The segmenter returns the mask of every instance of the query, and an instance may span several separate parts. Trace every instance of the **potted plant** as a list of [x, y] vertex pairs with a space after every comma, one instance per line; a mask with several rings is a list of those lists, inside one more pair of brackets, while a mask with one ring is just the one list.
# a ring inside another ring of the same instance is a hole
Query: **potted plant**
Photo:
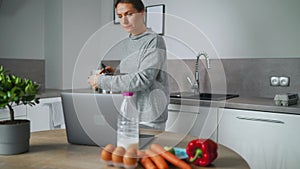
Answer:
[[28, 105], [32, 106], [39, 103], [39, 98], [35, 98], [39, 91], [39, 85], [31, 80], [24, 78], [18, 77], [14, 75], [9, 74], [9, 72], [4, 70], [3, 66], [0, 66], [0, 108], [2, 109], [6, 108], [9, 109], [10, 119], [0, 121], [0, 154], [5, 155], [9, 155], [23, 153], [29, 151], [30, 127], [30, 121], [26, 119], [15, 119], [14, 114], [14, 106], [17, 106], [21, 104]]

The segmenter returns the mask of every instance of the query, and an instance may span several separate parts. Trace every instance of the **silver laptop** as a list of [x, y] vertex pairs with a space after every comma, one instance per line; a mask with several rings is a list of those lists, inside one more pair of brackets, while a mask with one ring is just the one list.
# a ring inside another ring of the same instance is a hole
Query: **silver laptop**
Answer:
[[[112, 94], [86, 93], [82, 93], [62, 92], [61, 95], [64, 115], [66, 127], [67, 139], [69, 143], [74, 144], [104, 146], [108, 144], [112, 144], [116, 146], [117, 142], [117, 120], [120, 108], [123, 98], [122, 94]], [[154, 135], [140, 135], [139, 143], [139, 147], [142, 148], [154, 138]]]

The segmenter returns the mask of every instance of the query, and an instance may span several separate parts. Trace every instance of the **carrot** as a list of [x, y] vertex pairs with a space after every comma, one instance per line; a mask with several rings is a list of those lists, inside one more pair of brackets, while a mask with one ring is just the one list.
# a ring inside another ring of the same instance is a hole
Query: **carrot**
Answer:
[[140, 162], [142, 166], [146, 169], [157, 169], [157, 168], [150, 158], [142, 151], [141, 150], [137, 150], [137, 154], [139, 158], [141, 158]]
[[159, 169], [167, 169], [169, 168], [167, 163], [164, 159], [163, 157], [158, 154], [153, 152], [152, 150], [148, 149], [146, 151], [145, 149], [146, 156], [147, 154], [157, 167]]
[[160, 155], [166, 160], [175, 166], [182, 169], [191, 169], [191, 166], [182, 160], [178, 158], [173, 154], [165, 150], [161, 145], [157, 144], [152, 144], [150, 147], [150, 148], [153, 152], [158, 154]]
[[141, 162], [141, 163], [145, 169], [157, 169], [157, 168], [150, 158], [148, 157], [143, 157], [140, 162]]

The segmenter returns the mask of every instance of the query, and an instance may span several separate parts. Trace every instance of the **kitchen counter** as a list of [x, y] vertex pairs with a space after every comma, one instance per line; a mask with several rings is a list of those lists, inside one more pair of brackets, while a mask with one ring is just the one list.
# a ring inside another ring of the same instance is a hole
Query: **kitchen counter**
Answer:
[[296, 105], [286, 106], [276, 106], [274, 102], [273, 98], [259, 98], [255, 97], [250, 98], [244, 97], [238, 97], [240, 98], [236, 98], [230, 99], [226, 102], [225, 107], [228, 108], [242, 109], [253, 110], [263, 111], [272, 112], [284, 113], [291, 114], [296, 114], [300, 115], [300, 104], [298, 100], [298, 103]]
[[62, 91], [63, 90], [55, 89], [45, 89], [43, 90], [36, 96], [42, 99], [45, 98], [56, 97], [60, 97], [60, 95]]
[[[297, 105], [287, 106], [276, 106], [273, 99], [273, 98], [250, 97], [248, 97], [240, 96], [240, 97], [233, 98], [225, 101], [213, 101], [190, 99], [171, 98], [170, 103], [173, 104], [179, 104], [195, 106], [210, 106], [224, 108], [240, 109], [249, 110], [265, 111], [266, 112], [280, 113], [295, 114], [300, 115], [300, 105], [299, 100]], [[60, 94], [62, 91], [67, 92], [72, 92], [72, 90], [67, 90], [49, 89], [45, 89], [38, 97], [42, 98], [53, 97], [60, 97]], [[88, 92], [92, 93], [94, 92], [90, 89], [77, 89], [74, 91], [79, 92]]]
[[249, 110], [253, 110], [269, 112], [277, 113], [294, 114], [300, 115], [300, 104], [298, 100], [298, 104], [290, 106], [276, 106], [273, 99], [272, 98], [250, 97], [245, 97], [241, 96], [239, 97], [233, 98], [223, 101], [211, 101], [203, 100], [175, 98], [171, 98], [170, 103], [173, 104], [178, 104], [196, 106], [209, 106], [223, 108], [240, 109]]
[[[61, 169], [90, 169], [92, 168], [96, 169], [114, 168], [112, 167], [108, 167], [100, 162], [100, 158], [99, 154], [102, 149], [96, 146], [87, 146], [68, 144], [67, 142], [65, 130], [50, 130], [52, 131], [47, 131], [31, 133], [30, 150], [28, 153], [10, 156], [0, 156], [0, 163], [1, 169], [38, 169], [42, 168]], [[219, 144], [218, 153], [219, 153], [218, 158], [214, 161], [212, 166], [206, 168], [226, 169], [224, 168], [239, 169], [248, 169], [249, 167], [243, 158], [233, 151]], [[156, 134], [157, 138], [153, 142], [163, 145], [169, 145], [177, 142], [177, 147], [185, 147], [189, 140], [193, 139], [195, 137], [178, 135], [174, 133], [154, 131], [147, 130], [143, 132], [149, 134]], [[193, 169], [202, 168], [206, 167], [199, 167], [192, 165]], [[144, 168], [139, 165], [137, 169]], [[169, 168], [175, 168], [171, 164]]]

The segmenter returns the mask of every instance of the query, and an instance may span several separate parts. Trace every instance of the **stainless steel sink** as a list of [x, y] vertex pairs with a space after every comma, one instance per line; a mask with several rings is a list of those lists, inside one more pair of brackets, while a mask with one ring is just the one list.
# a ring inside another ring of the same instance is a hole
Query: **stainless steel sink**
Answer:
[[227, 94], [211, 93], [203, 93], [195, 94], [191, 92], [174, 92], [176, 93], [171, 93], [170, 96], [172, 98], [183, 98], [190, 99], [207, 100], [216, 100], [214, 101], [226, 100], [240, 96], [237, 94]]

